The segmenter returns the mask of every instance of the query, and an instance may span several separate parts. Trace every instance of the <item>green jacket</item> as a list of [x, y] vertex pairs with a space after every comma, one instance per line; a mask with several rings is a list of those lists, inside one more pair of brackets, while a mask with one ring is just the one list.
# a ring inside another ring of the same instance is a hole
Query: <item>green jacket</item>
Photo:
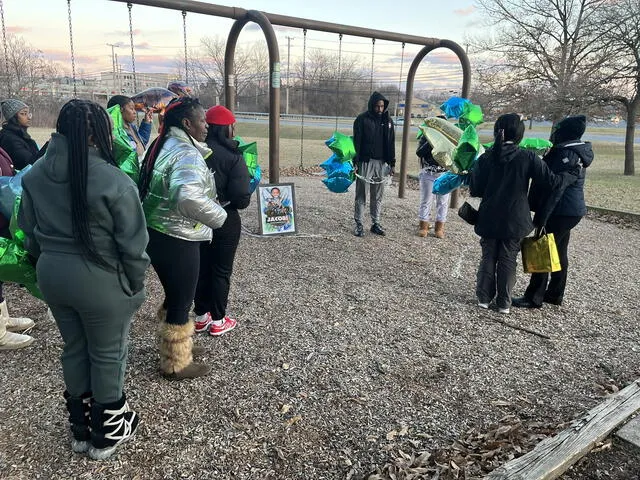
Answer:
[[124, 126], [124, 121], [122, 115], [121, 110], [119, 105], [115, 105], [107, 110], [112, 120], [113, 126], [113, 135], [114, 139], [113, 146], [115, 159], [119, 167], [123, 171], [138, 185], [140, 173], [140, 163], [136, 151], [132, 146], [127, 132]]

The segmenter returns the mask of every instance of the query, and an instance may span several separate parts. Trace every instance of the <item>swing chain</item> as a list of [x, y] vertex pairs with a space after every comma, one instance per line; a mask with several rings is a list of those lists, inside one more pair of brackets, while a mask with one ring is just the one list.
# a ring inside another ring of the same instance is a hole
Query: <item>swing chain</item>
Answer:
[[187, 42], [187, 26], [186, 21], [187, 13], [184, 9], [182, 12], [183, 22], [183, 26], [184, 48], [184, 52], [185, 74], [185, 83], [189, 84], [188, 83], [188, 65]]
[[401, 61], [400, 72], [398, 90], [396, 105], [396, 118], [397, 120], [398, 108], [398, 104], [400, 103], [401, 95], [402, 76], [403, 72], [403, 66], [405, 50], [405, 42], [402, 42], [402, 48]]
[[376, 39], [372, 37], [372, 52], [371, 63], [370, 84], [370, 95], [373, 91], [373, 86], [374, 66], [374, 59], [375, 43]]
[[130, 39], [131, 49], [131, 54], [132, 68], [134, 93], [137, 92], [137, 80], [135, 64], [135, 59], [134, 44], [133, 33], [132, 10], [132, 3], [127, 3], [129, 18]]
[[76, 73], [75, 75], [75, 57], [73, 41], [72, 24], [71, 0], [67, 0], [68, 8], [69, 33], [70, 35], [70, 48], [72, 67], [72, 76], [73, 86], [74, 98], [77, 98]]
[[339, 36], [339, 42], [338, 65], [338, 76], [337, 80], [336, 99], [336, 110], [335, 129], [337, 132], [338, 128], [338, 119], [340, 100], [340, 85], [342, 72], [341, 69], [341, 61], [342, 43], [343, 35], [342, 32]]
[[5, 68], [6, 78], [7, 94], [7, 98], [11, 98], [11, 78], [9, 72], [9, 68], [8, 49], [6, 35], [5, 21], [3, 5], [3, 1], [0, 0], [0, 16], [1, 22], [4, 52]]
[[305, 104], [305, 95], [306, 73], [306, 51], [307, 33], [307, 29], [303, 29], [303, 56], [302, 79], [302, 95], [301, 118], [301, 133], [300, 156], [300, 168], [303, 169], [303, 158], [304, 136], [304, 126]]

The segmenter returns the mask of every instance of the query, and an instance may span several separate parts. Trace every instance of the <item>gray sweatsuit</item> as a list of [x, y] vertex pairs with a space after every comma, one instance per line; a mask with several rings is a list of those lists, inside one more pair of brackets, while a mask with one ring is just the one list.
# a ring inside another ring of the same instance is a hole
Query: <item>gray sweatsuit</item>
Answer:
[[85, 258], [73, 237], [67, 140], [64, 136], [54, 133], [45, 154], [23, 177], [23, 192], [18, 218], [19, 227], [25, 231], [25, 247], [37, 260], [38, 284], [56, 320], [64, 342], [62, 362], [65, 383], [70, 396], [77, 397], [92, 391], [94, 399], [103, 404], [121, 400], [127, 355], [127, 338], [132, 316], [144, 300], [144, 276], [150, 260], [145, 252], [148, 241], [145, 219], [135, 184], [121, 171], [101, 158], [97, 149], [89, 147], [87, 183], [87, 200], [89, 212], [89, 226], [96, 250], [112, 268], [106, 269]]

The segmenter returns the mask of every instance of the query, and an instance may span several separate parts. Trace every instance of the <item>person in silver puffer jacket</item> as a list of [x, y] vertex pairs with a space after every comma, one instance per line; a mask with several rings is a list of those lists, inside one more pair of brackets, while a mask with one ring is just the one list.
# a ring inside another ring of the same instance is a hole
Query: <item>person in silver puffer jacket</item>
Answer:
[[165, 300], [158, 310], [158, 318], [160, 322], [160, 370], [165, 377], [178, 380], [206, 375], [211, 370], [208, 365], [193, 362], [193, 343], [194, 323], [188, 316], [195, 295], [200, 263], [200, 242], [211, 241], [213, 229], [221, 228], [227, 218], [226, 212], [216, 201], [216, 192], [214, 179], [204, 160], [212, 151], [200, 142], [204, 141], [207, 131], [204, 109], [196, 99], [185, 97], [170, 102], [165, 111], [164, 120], [157, 138], [147, 152], [141, 166], [139, 189], [147, 222], [149, 237], [148, 254], [165, 292]]

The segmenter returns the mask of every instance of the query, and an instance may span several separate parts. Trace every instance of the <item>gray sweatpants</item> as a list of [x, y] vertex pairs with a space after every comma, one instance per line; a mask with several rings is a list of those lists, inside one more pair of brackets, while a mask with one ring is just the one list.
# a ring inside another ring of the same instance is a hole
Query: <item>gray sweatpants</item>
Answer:
[[70, 396], [77, 397], [91, 391], [95, 400], [102, 404], [115, 402], [122, 398], [128, 348], [128, 335], [132, 316], [144, 301], [144, 290], [133, 297], [123, 291], [118, 272], [109, 272], [85, 260], [79, 255], [45, 252], [39, 258], [37, 264], [38, 285], [54, 316], [64, 342], [63, 352], [61, 356], [64, 380]]
[[389, 175], [389, 167], [383, 160], [371, 159], [367, 162], [363, 162], [360, 166], [357, 173], [363, 177], [375, 183], [370, 184], [360, 178], [356, 178], [354, 219], [356, 224], [362, 225], [366, 203], [367, 190], [370, 190], [370, 213], [371, 219], [374, 224], [380, 222], [380, 217], [386, 177]]

